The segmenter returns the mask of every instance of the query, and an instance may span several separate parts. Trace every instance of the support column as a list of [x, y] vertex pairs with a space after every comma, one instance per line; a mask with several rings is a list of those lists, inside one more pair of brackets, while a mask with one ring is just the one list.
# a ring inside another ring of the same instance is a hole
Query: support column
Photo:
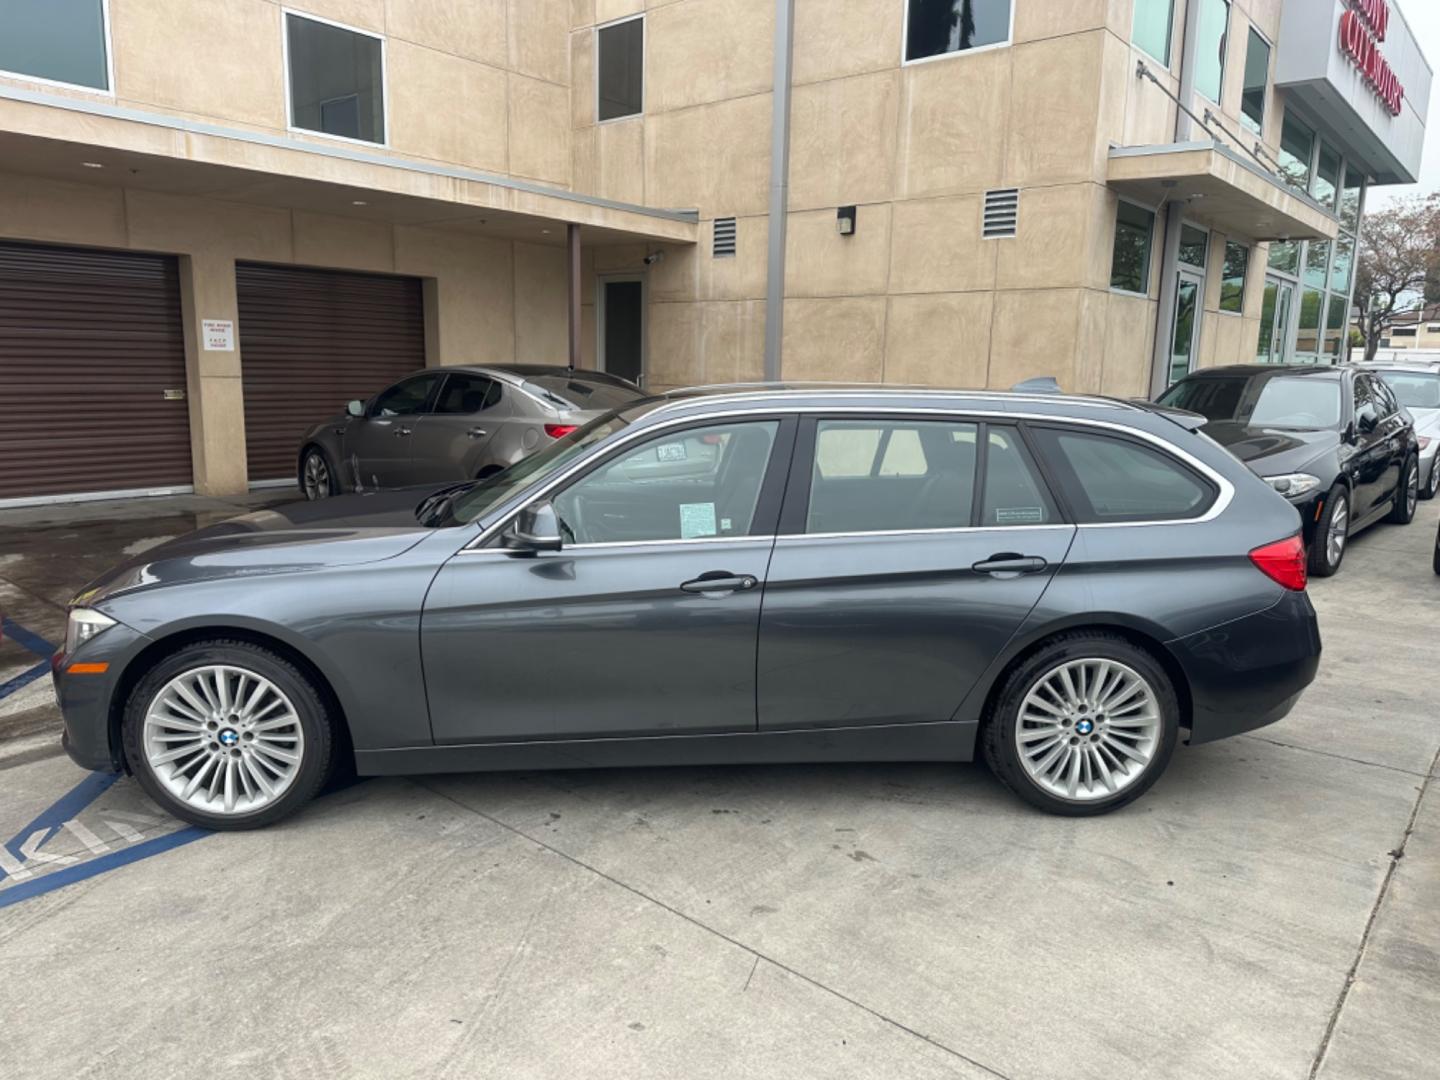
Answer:
[[567, 225], [567, 300], [568, 322], [568, 367], [573, 371], [581, 366], [581, 247], [580, 226], [572, 223]]
[[773, 75], [771, 168], [768, 218], [768, 248], [764, 376], [767, 381], [780, 380], [785, 286], [785, 259], [787, 230], [794, 8], [794, 0], [776, 0]]
[[[234, 261], [228, 252], [219, 254], [207, 252], [181, 256], [179, 264], [187, 375], [186, 392], [189, 414], [195, 492], [205, 495], [235, 495], [248, 491], [248, 479], [235, 269]], [[204, 320], [227, 320], [233, 328], [233, 349], [206, 349], [202, 324]]]

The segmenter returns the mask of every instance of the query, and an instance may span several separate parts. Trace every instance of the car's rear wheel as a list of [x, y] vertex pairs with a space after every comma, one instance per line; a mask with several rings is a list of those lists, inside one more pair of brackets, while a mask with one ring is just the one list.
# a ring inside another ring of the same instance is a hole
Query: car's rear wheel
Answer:
[[1348, 543], [1348, 537], [1351, 519], [1349, 494], [1344, 485], [1336, 483], [1326, 497], [1323, 522], [1317, 529], [1309, 549], [1309, 570], [1311, 577], [1331, 577], [1339, 571]]
[[323, 499], [339, 493], [337, 479], [325, 453], [319, 447], [310, 447], [303, 456], [300, 474], [300, 486], [307, 500]]
[[1421, 492], [1421, 498], [1427, 500], [1434, 499], [1440, 491], [1440, 459], [1432, 462], [1429, 474]]
[[1391, 524], [1408, 525], [1413, 519], [1417, 509], [1419, 496], [1419, 475], [1418, 460], [1412, 457], [1406, 461], [1402, 474], [1401, 486], [1396, 491], [1393, 507], [1387, 519]]
[[1167, 766], [1178, 736], [1179, 706], [1175, 690], [1163, 668], [1151, 654], [1118, 635], [1100, 631], [1065, 633], [1048, 642], [1010, 673], [983, 727], [982, 750], [990, 769], [1011, 790], [1036, 807], [1060, 815], [1089, 817], [1129, 804], [1151, 787]]
[[126, 759], [146, 792], [166, 811], [190, 823], [213, 829], [249, 829], [271, 824], [295, 812], [318, 793], [330, 771], [333, 743], [332, 722], [318, 688], [287, 659], [250, 642], [216, 639], [183, 646], [146, 673], [129, 696], [121, 725]]

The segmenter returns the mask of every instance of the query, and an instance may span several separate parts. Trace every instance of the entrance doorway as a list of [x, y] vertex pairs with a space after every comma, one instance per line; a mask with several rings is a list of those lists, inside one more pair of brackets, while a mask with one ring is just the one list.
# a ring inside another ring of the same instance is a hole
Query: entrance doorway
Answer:
[[598, 334], [598, 365], [601, 370], [643, 386], [645, 371], [645, 281], [641, 276], [612, 277], [607, 275], [598, 280], [597, 330]]
[[1173, 384], [1188, 375], [1193, 368], [1197, 352], [1201, 322], [1201, 304], [1204, 288], [1204, 274], [1181, 269], [1177, 275], [1177, 284], [1175, 314], [1172, 331], [1172, 340], [1169, 382]]
[[1262, 307], [1260, 331], [1257, 352], [1257, 361], [1263, 363], [1289, 363], [1290, 322], [1294, 303], [1295, 285], [1272, 276], [1267, 276]]

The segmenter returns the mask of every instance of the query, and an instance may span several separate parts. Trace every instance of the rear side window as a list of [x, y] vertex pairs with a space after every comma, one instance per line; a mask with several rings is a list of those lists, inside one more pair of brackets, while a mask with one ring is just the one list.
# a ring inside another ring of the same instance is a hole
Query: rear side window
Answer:
[[1015, 429], [991, 427], [988, 431], [984, 484], [980, 525], [984, 527], [1036, 525], [1045, 525], [1057, 522], [1059, 517], [1028, 450]]
[[457, 373], [448, 375], [434, 409], [437, 414], [472, 414], [480, 412], [498, 403], [501, 397], [502, 389], [499, 383], [484, 376]]
[[806, 527], [808, 533], [857, 533], [970, 527], [972, 519], [977, 450], [977, 426], [971, 423], [899, 419], [891, 421], [871, 420], [820, 420], [817, 427]]
[[1218, 496], [1212, 485], [1172, 456], [1129, 439], [1065, 429], [1037, 428], [1035, 433], [1080, 524], [1181, 520], [1203, 516]]

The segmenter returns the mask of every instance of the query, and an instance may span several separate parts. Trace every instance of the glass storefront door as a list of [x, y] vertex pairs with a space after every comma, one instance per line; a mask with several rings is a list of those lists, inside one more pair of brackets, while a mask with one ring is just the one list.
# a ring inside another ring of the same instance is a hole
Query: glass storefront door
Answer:
[[1266, 280], [1261, 316], [1257, 361], [1263, 363], [1286, 363], [1289, 359], [1289, 336], [1290, 318], [1294, 302], [1294, 285], [1269, 275]]
[[1183, 270], [1178, 273], [1175, 315], [1172, 336], [1172, 347], [1169, 380], [1172, 384], [1185, 377], [1193, 368], [1197, 353], [1201, 320], [1200, 309], [1204, 283], [1203, 276]]

